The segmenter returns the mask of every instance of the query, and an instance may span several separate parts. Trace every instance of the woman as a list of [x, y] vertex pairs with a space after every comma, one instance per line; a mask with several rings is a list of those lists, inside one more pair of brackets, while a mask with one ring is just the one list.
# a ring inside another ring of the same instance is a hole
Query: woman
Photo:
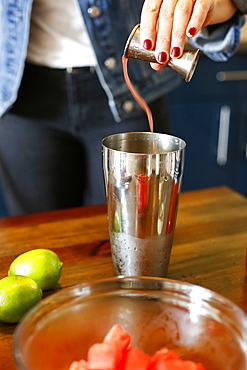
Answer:
[[[134, 25], [139, 22], [141, 13], [141, 34], [145, 48], [153, 48], [156, 44], [157, 60], [163, 65], [166, 61], [169, 53], [178, 57], [182, 52], [186, 31], [193, 37], [191, 29], [195, 28], [194, 42], [203, 50], [209, 48], [210, 57], [217, 60], [223, 56], [227, 58], [234, 54], [237, 47], [240, 27], [243, 23], [243, 16], [229, 0], [224, 1], [228, 10], [223, 23], [215, 26], [215, 34], [208, 34], [200, 41], [200, 28], [218, 20], [215, 14], [221, 11], [216, 7], [217, 1], [200, 0], [201, 8], [191, 0], [167, 1], [119, 0], [27, 0], [20, 2], [7, 0], [1, 6], [0, 56], [0, 168], [3, 190], [10, 215], [45, 211], [105, 202], [101, 153], [101, 139], [110, 134], [126, 131], [148, 131], [147, 117], [132, 97], [123, 79], [121, 59], [126, 40]], [[158, 72], [151, 69], [147, 63], [131, 60], [129, 64], [130, 77], [140, 93], [150, 106], [154, 115], [155, 131], [168, 132], [168, 126], [164, 100], [164, 95], [180, 84], [180, 77], [168, 68], [163, 68]], [[214, 47], [215, 37], [220, 41], [212, 54], [210, 48]], [[167, 20], [167, 3], [172, 17]], [[153, 69], [161, 69], [160, 64], [152, 64]], [[196, 21], [198, 16], [205, 21]]]

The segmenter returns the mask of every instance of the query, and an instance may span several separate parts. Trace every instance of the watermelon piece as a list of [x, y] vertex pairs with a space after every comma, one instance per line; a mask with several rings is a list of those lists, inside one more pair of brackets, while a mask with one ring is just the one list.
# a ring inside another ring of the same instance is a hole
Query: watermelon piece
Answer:
[[156, 363], [152, 363], [152, 370], [205, 370], [205, 369], [202, 364], [198, 364], [192, 361], [188, 361], [180, 359], [168, 359], [168, 360], [161, 357], [160, 357]]
[[110, 370], [114, 370], [119, 368], [122, 360], [122, 351], [119, 350], [119, 347], [114, 344], [110, 343], [96, 343], [89, 348], [87, 359], [87, 363], [88, 369], [104, 370], [105, 369]]
[[110, 343], [117, 346], [119, 349], [120, 350], [128, 349], [126, 348], [129, 347], [131, 340], [130, 334], [125, 331], [122, 326], [115, 324], [110, 330], [105, 337], [103, 341], [105, 343]]
[[156, 351], [156, 352], [151, 359], [151, 362], [149, 367], [148, 370], [205, 370], [205, 369], [202, 364], [198, 364], [192, 361], [189, 361], [183, 360], [173, 351], [165, 347], [160, 350]]
[[147, 370], [150, 363], [151, 359], [148, 355], [143, 352], [141, 352], [138, 348], [134, 347], [130, 347], [127, 353], [126, 359], [125, 362], [124, 370]]
[[180, 358], [173, 350], [169, 350], [169, 349], [165, 347], [161, 349], [157, 351], [156, 351], [151, 360], [151, 364], [154, 363], [158, 362], [161, 358], [163, 361], [174, 360], [179, 360]]
[[71, 365], [69, 369], [70, 370], [88, 370], [87, 364], [85, 360], [82, 360], [78, 361], [74, 361]]
[[71, 364], [69, 370], [206, 370], [202, 364], [193, 362], [194, 361], [183, 360], [173, 351], [165, 347], [159, 350], [151, 357], [144, 353], [137, 348], [130, 345], [131, 337], [120, 325], [114, 325], [106, 335], [102, 343], [97, 343], [91, 346], [88, 351], [87, 360], [75, 361]]

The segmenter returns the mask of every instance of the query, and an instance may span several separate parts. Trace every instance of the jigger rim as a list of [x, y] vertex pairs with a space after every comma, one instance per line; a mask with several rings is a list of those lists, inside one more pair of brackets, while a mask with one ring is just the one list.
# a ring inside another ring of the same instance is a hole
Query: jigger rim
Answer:
[[[190, 82], [194, 74], [197, 64], [201, 51], [200, 49], [194, 49], [192, 50], [184, 50], [184, 53], [188, 55], [190, 55], [189, 54], [193, 56], [192, 63], [190, 68], [191, 69], [187, 71], [185, 70], [184, 72], [181, 70], [180, 74], [178, 69], [177, 72], [178, 73], [184, 78], [185, 82]], [[177, 59], [171, 57], [168, 63], [168, 64], [173, 62]], [[179, 57], [178, 59], [180, 59]]]
[[128, 50], [131, 43], [131, 41], [136, 32], [136, 30], [140, 28], [140, 24], [136, 24], [136, 26], [134, 27], [129, 35], [129, 36], [126, 42], [123, 54], [124, 57], [128, 58]]

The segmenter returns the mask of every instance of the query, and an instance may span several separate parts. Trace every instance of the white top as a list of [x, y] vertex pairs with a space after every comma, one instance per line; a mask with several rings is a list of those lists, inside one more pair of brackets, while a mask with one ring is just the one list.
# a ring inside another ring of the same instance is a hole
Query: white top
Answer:
[[85, 66], [95, 66], [97, 62], [81, 13], [77, 0], [34, 0], [33, 5], [31, 21], [30, 36], [27, 54], [27, 61], [32, 63], [55, 68], [61, 68]]

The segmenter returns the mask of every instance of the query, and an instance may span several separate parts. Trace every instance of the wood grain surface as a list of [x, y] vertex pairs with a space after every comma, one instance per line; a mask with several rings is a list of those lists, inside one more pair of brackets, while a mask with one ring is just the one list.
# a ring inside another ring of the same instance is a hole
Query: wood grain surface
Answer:
[[[227, 297], [238, 305], [247, 313], [247, 283], [245, 267], [245, 255], [247, 247], [247, 199], [226, 187], [221, 187], [181, 193], [175, 236], [167, 278], [185, 281], [208, 288]], [[44, 296], [52, 294], [61, 289], [78, 283], [111, 277], [113, 273], [107, 227], [106, 205], [87, 207], [0, 219], [0, 278], [7, 276], [9, 265], [21, 253], [36, 248], [48, 248], [56, 252], [64, 263], [62, 276], [56, 288], [47, 292]], [[12, 342], [15, 325], [0, 323], [0, 370], [15, 370], [12, 353]]]

